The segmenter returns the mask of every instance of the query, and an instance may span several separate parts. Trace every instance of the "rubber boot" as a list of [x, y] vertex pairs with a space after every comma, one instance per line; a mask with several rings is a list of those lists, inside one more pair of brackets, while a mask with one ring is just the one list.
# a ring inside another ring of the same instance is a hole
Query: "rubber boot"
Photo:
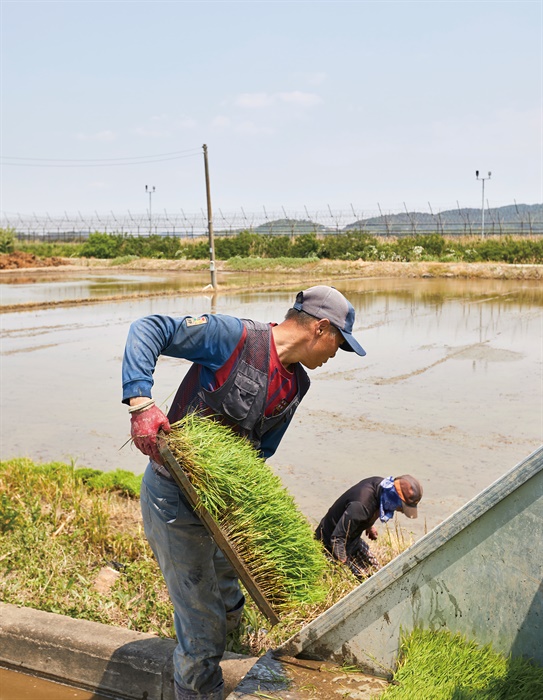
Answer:
[[175, 684], [175, 700], [224, 700], [224, 682], [221, 681], [221, 683], [217, 688], [210, 692], [201, 694], [191, 690], [181, 688], [176, 681]]
[[245, 602], [245, 597], [242, 598], [235, 608], [231, 610], [226, 612], [226, 629], [227, 635], [235, 631], [240, 625], [243, 613]]

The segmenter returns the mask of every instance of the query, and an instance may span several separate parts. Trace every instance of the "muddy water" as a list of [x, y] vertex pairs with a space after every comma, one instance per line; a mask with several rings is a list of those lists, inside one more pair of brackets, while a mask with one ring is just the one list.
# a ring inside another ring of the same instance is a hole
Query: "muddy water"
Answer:
[[[419, 521], [397, 520], [417, 536], [436, 525], [534, 450], [542, 442], [543, 424], [542, 372], [543, 290], [538, 282], [516, 281], [409, 279], [366, 279], [336, 282], [354, 304], [357, 314], [355, 333], [367, 352], [365, 359], [342, 351], [326, 365], [310, 373], [313, 383], [279, 449], [270, 462], [310, 519], [317, 522], [341, 491], [365, 476], [414, 473], [425, 486]], [[120, 372], [124, 343], [131, 320], [154, 312], [175, 315], [217, 312], [279, 322], [293, 299], [295, 288], [276, 292], [247, 292], [205, 296], [200, 292], [183, 296], [3, 314], [1, 408], [2, 457], [27, 456], [37, 460], [75, 460], [78, 465], [105, 469], [122, 468], [142, 473], [146, 459], [130, 445], [120, 448], [130, 438], [127, 410], [120, 402]], [[161, 358], [155, 374], [154, 398], [166, 408], [189, 365], [185, 361]]]
[[[184, 293], [191, 290], [200, 291], [210, 282], [210, 272], [178, 271], [174, 273], [167, 273], [155, 271], [111, 273], [101, 271], [90, 271], [66, 272], [62, 268], [44, 270], [37, 272], [27, 270], [11, 271], [3, 276], [0, 282], [0, 305], [7, 305], [38, 302], [47, 303], [83, 299], [87, 300], [131, 294], [150, 295], [160, 292], [177, 292]], [[227, 274], [229, 283], [238, 286], [248, 284], [256, 273], [220, 273], [223, 279]]]
[[0, 700], [107, 700], [106, 696], [68, 686], [5, 669], [0, 668]]

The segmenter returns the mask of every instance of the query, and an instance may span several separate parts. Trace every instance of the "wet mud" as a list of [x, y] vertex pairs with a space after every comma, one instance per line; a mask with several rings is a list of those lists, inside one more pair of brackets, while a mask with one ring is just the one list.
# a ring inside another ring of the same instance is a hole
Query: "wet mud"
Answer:
[[[347, 700], [368, 700], [375, 699], [385, 691], [389, 684], [385, 679], [368, 675], [348, 666], [342, 667], [329, 662], [281, 657], [281, 676], [277, 678], [272, 678], [270, 684], [262, 683], [260, 691], [256, 691], [254, 697], [264, 697], [270, 700], [336, 700], [340, 698]], [[274, 689], [279, 685], [281, 689]]]
[[[405, 279], [363, 279], [334, 280], [334, 284], [349, 297], [356, 309], [355, 334], [368, 353], [365, 358], [341, 351], [328, 364], [310, 373], [312, 385], [271, 464], [309, 519], [316, 524], [339, 494], [366, 476], [412, 473], [424, 484], [419, 520], [395, 519], [415, 540], [451, 514], [538, 447], [542, 440], [543, 412], [542, 383], [543, 285], [531, 280]], [[1, 405], [2, 458], [27, 456], [37, 461], [65, 461], [100, 469], [122, 468], [142, 473], [147, 459], [129, 444], [129, 418], [121, 400], [121, 361], [130, 321], [157, 312], [172, 315], [219, 313], [280, 322], [301, 285], [288, 281], [280, 291], [250, 290], [205, 295], [195, 281], [194, 291], [185, 287], [179, 295], [135, 299], [6, 313], [2, 317]], [[162, 357], [155, 373], [154, 398], [166, 410], [190, 363]], [[60, 293], [56, 282], [43, 282], [42, 298]]]

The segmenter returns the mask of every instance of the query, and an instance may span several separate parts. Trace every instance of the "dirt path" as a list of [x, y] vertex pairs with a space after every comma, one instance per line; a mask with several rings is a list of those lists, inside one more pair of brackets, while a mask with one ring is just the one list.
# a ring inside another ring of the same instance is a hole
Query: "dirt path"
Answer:
[[[511, 264], [491, 262], [483, 263], [449, 262], [396, 262], [338, 261], [324, 260], [305, 262], [301, 258], [299, 267], [283, 266], [278, 262], [268, 260], [260, 267], [249, 265], [245, 268], [237, 268], [236, 271], [256, 271], [260, 268], [263, 272], [286, 273], [294, 276], [307, 274], [328, 276], [357, 277], [446, 277], [496, 279], [543, 279], [543, 264]], [[11, 272], [23, 269], [43, 272], [55, 267], [55, 273], [64, 272], [68, 274], [75, 271], [98, 270], [171, 272], [186, 271], [205, 271], [209, 269], [209, 262], [199, 260], [166, 260], [141, 258], [122, 265], [113, 265], [110, 260], [90, 258], [40, 258], [28, 253], [16, 252], [0, 255], [0, 279]], [[216, 261], [217, 273], [234, 271], [227, 261]]]

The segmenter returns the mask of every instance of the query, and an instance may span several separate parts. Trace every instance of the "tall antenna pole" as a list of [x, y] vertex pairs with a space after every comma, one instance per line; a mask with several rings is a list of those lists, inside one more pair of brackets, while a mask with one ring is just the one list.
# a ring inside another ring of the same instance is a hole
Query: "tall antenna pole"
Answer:
[[485, 180], [491, 179], [491, 173], [489, 170], [487, 178], [479, 177], [479, 172], [480, 171], [476, 170], [476, 179], [482, 181], [482, 203], [481, 210], [482, 214], [481, 223], [481, 237], [484, 238], [484, 186]]
[[152, 211], [151, 198], [156, 189], [155, 186], [149, 187], [146, 184], [145, 189], [145, 190], [149, 195], [149, 235], [152, 235]]
[[207, 206], [208, 225], [209, 245], [210, 263], [211, 285], [215, 291], [217, 287], [215, 265], [215, 251], [212, 212], [209, 175], [208, 156], [207, 145], [204, 143], [203, 148], [205, 171]]

